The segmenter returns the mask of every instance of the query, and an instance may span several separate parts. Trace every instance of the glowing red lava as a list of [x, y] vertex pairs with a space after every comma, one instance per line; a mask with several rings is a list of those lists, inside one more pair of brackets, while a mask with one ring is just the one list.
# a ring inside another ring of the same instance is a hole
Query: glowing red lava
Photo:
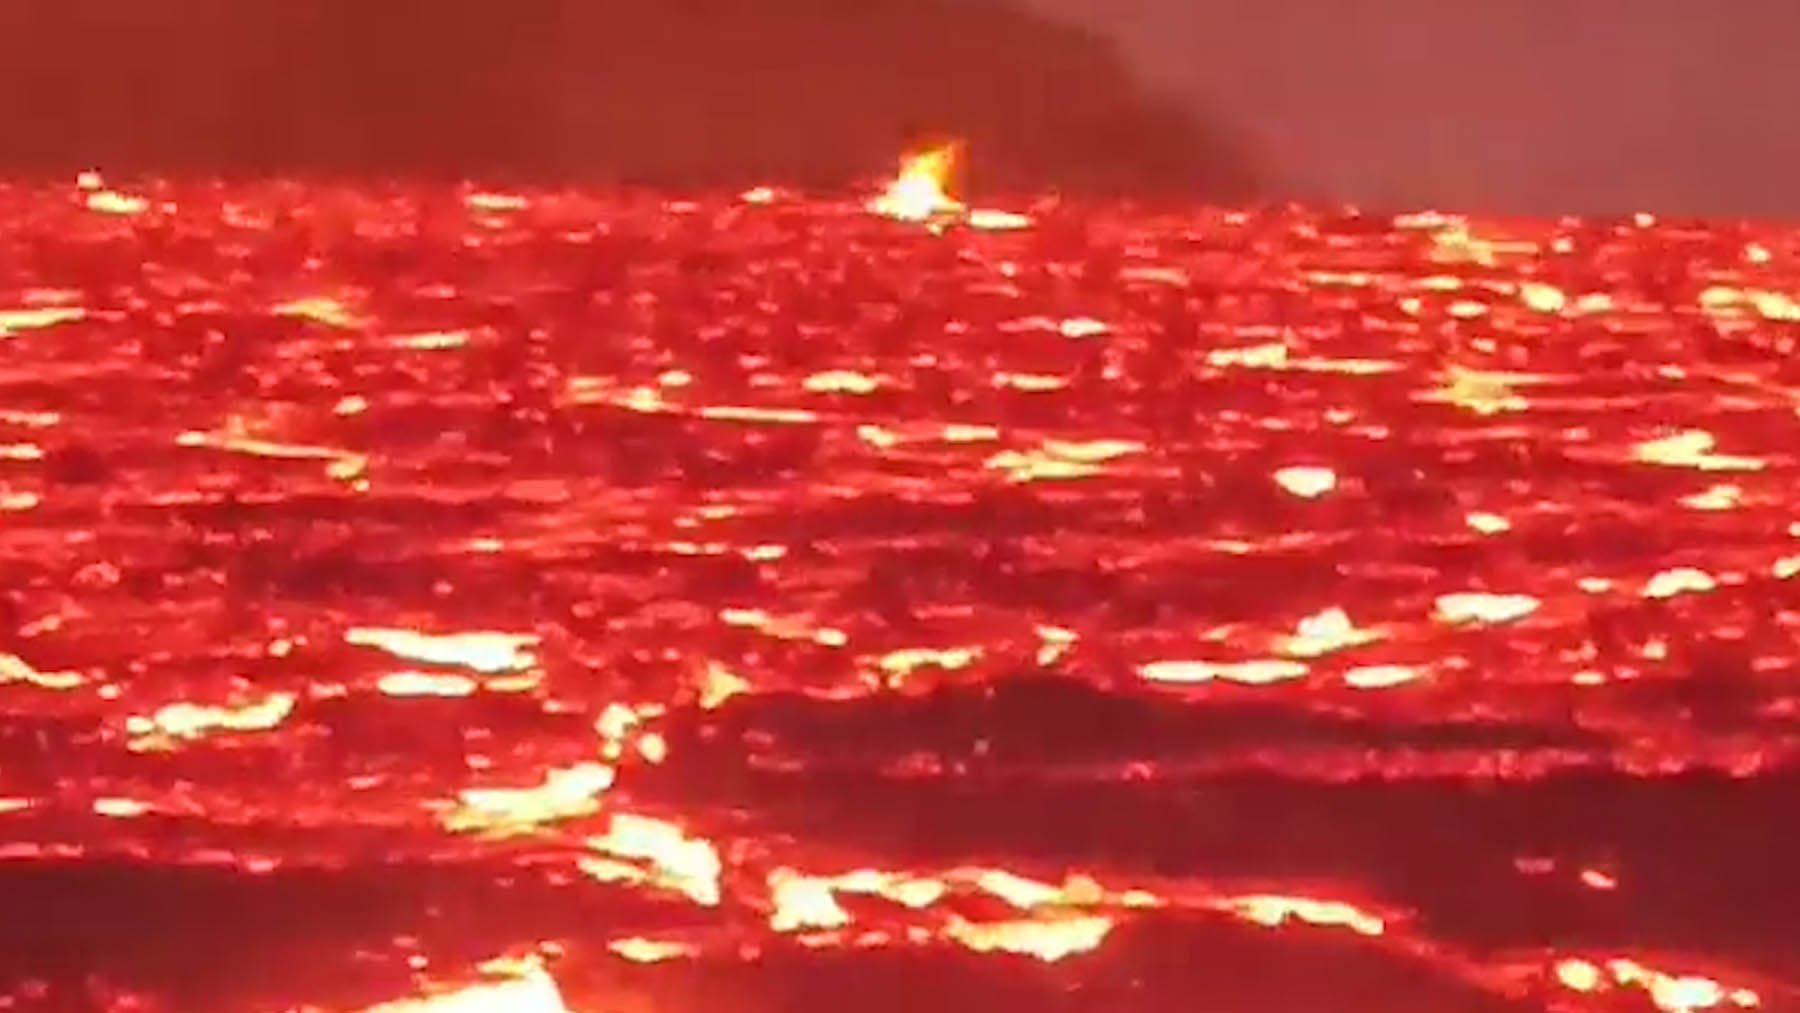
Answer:
[[885, 193], [848, 203], [764, 187], [730, 196], [177, 183], [0, 189], [0, 897], [0, 1009], [590, 1013], [832, 1009], [1493, 1011], [1787, 1009], [1800, 1000], [1800, 878], [1788, 828], [1800, 735], [1800, 525], [1792, 515], [1800, 405], [1800, 231], [1653, 219], [1510, 221], [1296, 209], [1155, 211], [1063, 199], [973, 208], [951, 192], [949, 148], [912, 158]]

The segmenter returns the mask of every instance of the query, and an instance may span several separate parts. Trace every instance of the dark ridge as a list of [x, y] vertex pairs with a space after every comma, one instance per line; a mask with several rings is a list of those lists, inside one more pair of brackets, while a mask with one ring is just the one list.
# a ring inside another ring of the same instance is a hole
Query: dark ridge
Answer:
[[1237, 200], [1253, 194], [1255, 178], [1243, 148], [1173, 105], [1137, 93], [1109, 41], [1016, 9], [1002, 0], [639, 0], [479, 0], [451, 5], [432, 0], [301, 0], [271, 5], [214, 0], [77, 0], [67, 3], [14, 3], [0, 8], [0, 171], [33, 175], [98, 165], [123, 173], [457, 176], [591, 180], [681, 186], [733, 185], [755, 180], [831, 187], [887, 171], [905, 137], [956, 133], [971, 142], [971, 182], [979, 187], [1184, 195]]

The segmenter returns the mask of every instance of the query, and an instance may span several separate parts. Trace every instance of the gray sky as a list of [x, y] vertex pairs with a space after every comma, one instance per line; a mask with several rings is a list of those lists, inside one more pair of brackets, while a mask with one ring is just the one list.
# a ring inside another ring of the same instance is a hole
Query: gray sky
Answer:
[[1800, 217], [1800, 2], [1792, 0], [1217, 0], [1018, 0], [1022, 5], [1105, 32], [1119, 42], [1136, 74], [1248, 135], [1280, 190], [1378, 204], [1466, 206], [1525, 211], [1667, 211]]

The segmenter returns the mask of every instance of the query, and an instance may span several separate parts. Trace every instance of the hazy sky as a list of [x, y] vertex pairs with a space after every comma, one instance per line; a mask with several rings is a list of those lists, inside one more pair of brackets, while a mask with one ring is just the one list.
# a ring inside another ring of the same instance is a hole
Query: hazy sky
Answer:
[[1530, 210], [1660, 210], [1800, 216], [1800, 2], [1792, 0], [1220, 0], [1017, 0], [1026, 6], [1105, 32], [1119, 41], [1136, 73], [1246, 132], [1281, 189], [1376, 203], [1482, 206]]
[[1216, 197], [1331, 198], [1377, 207], [1800, 216], [1800, 0], [784, 0], [0, 0], [0, 176], [92, 165], [151, 172], [520, 173], [688, 186], [751, 177], [836, 185], [885, 167], [909, 123], [947, 130], [970, 140], [971, 170], [997, 185], [1162, 189]]

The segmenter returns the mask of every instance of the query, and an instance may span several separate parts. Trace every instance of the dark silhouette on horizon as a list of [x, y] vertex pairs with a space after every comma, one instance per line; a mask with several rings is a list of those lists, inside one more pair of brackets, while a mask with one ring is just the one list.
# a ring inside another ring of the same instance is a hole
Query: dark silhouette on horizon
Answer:
[[969, 142], [972, 182], [983, 187], [1181, 195], [1238, 201], [1255, 195], [1257, 177], [1243, 145], [1173, 102], [1144, 96], [1107, 39], [997, 0], [644, 0], [605, 2], [574, 0], [296, 0], [275, 5], [213, 0], [76, 0], [68, 3], [17, 3], [0, 10], [0, 174], [38, 175], [95, 165], [124, 174], [516, 177], [703, 186], [762, 181], [833, 187], [886, 171], [906, 136], [921, 129], [961, 136]]

